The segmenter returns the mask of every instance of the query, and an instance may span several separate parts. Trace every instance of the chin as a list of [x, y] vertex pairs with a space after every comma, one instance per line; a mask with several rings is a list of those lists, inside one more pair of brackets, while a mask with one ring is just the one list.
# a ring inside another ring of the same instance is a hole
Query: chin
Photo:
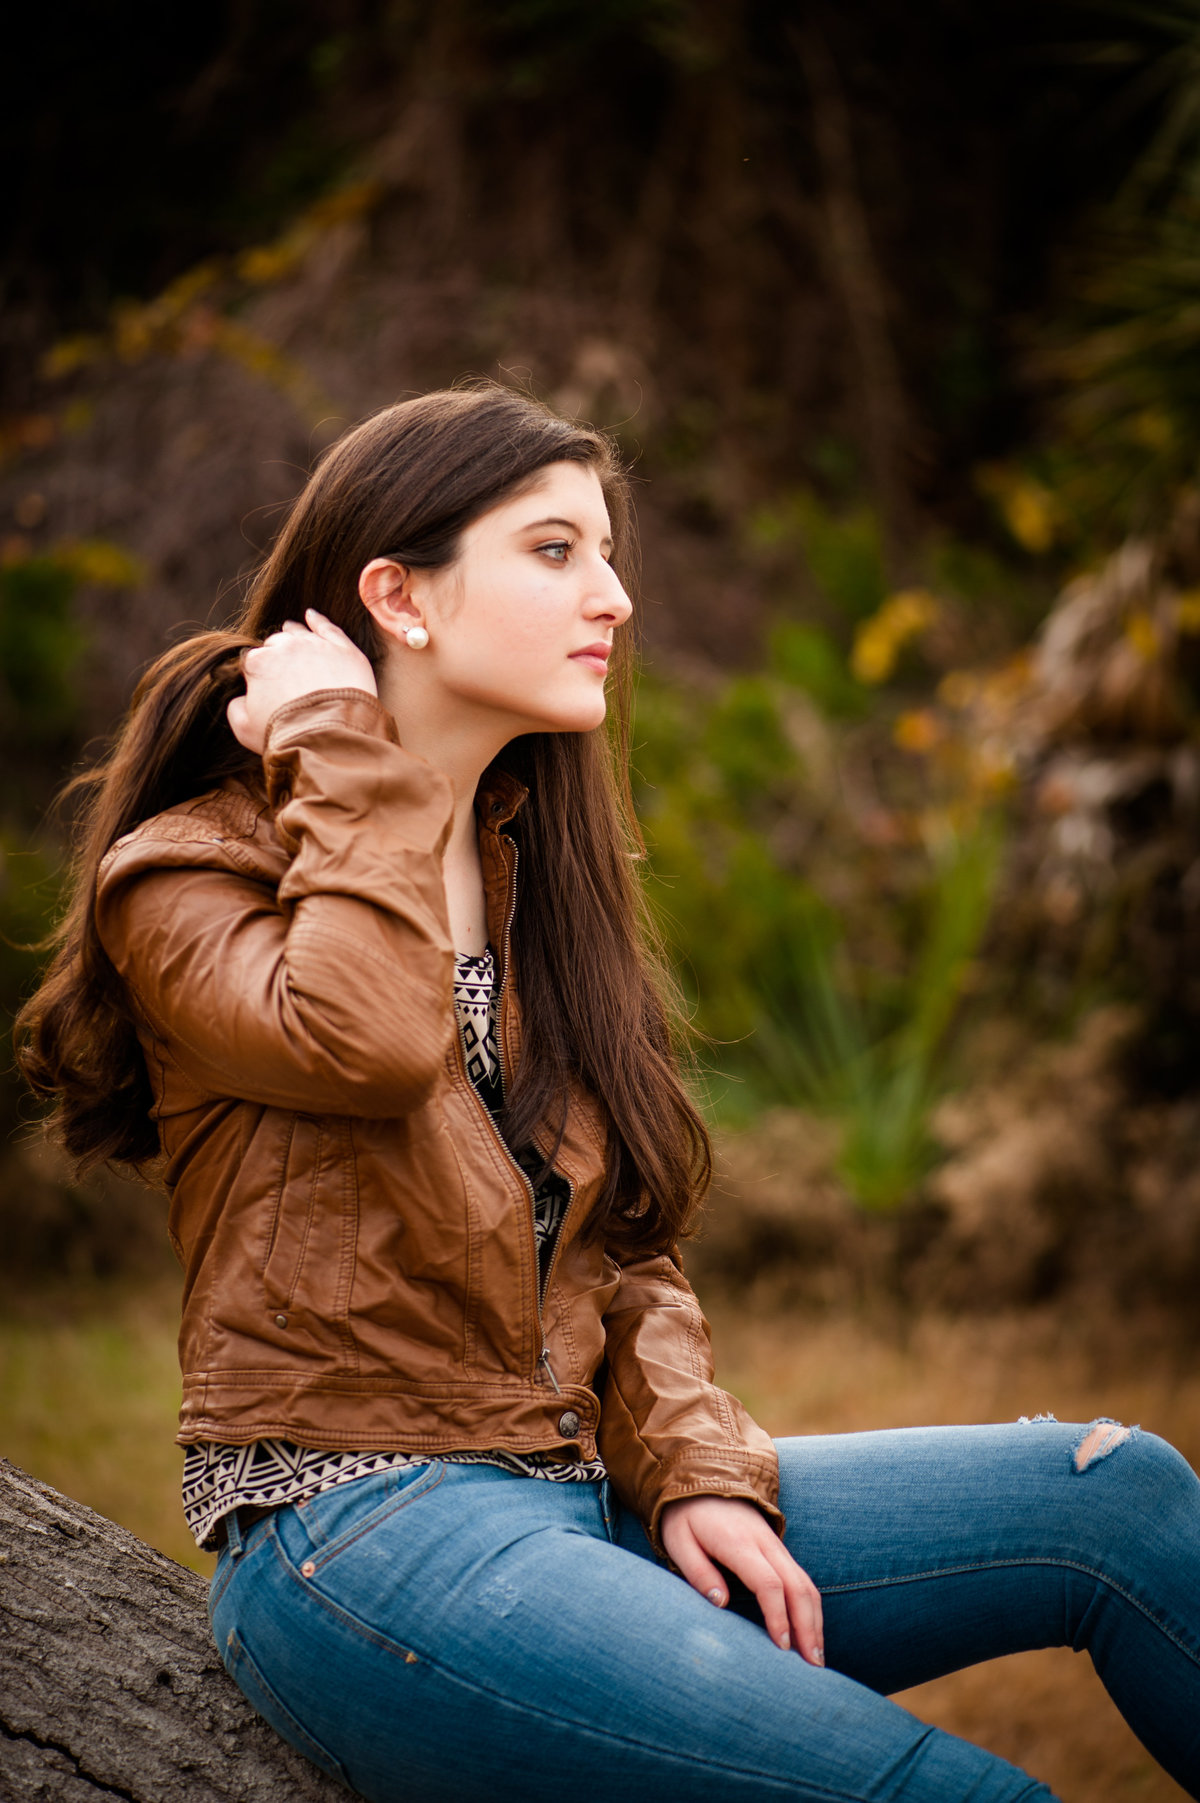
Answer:
[[546, 728], [548, 730], [582, 733], [592, 731], [602, 725], [605, 719], [607, 710], [602, 700], [599, 705], [586, 709], [572, 709], [572, 717], [564, 719], [560, 725]]
[[594, 730], [605, 722], [607, 707], [603, 693], [592, 697], [572, 697], [570, 702], [559, 707], [548, 707], [543, 715], [528, 715], [529, 723], [525, 730], [529, 732], [564, 733], [582, 733]]

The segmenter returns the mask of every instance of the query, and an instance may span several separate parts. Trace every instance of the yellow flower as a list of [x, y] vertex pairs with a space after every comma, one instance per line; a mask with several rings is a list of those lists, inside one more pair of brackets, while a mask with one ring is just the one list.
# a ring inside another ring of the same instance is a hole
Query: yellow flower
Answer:
[[905, 645], [929, 627], [938, 617], [938, 603], [926, 590], [913, 589], [899, 592], [889, 597], [876, 612], [858, 628], [851, 657], [851, 667], [856, 679], [873, 687], [888, 680]]
[[1161, 647], [1161, 634], [1152, 617], [1145, 610], [1137, 610], [1130, 613], [1125, 622], [1124, 633], [1127, 640], [1141, 657], [1148, 662], [1153, 661], [1159, 654]]
[[1061, 521], [1061, 512], [1055, 497], [1045, 485], [1027, 474], [1003, 465], [989, 465], [978, 473], [979, 485], [996, 503], [1011, 534], [1024, 549], [1035, 555], [1044, 554], [1054, 544]]
[[977, 699], [980, 688], [979, 678], [970, 671], [949, 671], [939, 683], [937, 692], [939, 701], [945, 706], [955, 711], [961, 711], [969, 707]]
[[286, 278], [299, 264], [307, 245], [293, 234], [272, 244], [248, 249], [238, 259], [238, 273], [245, 280], [256, 286], [270, 286]]
[[89, 363], [94, 361], [103, 354], [103, 341], [96, 335], [79, 335], [60, 341], [47, 352], [42, 361], [42, 373], [49, 379], [69, 375]]
[[893, 740], [900, 749], [918, 755], [928, 754], [939, 744], [943, 736], [942, 724], [930, 708], [903, 713], [897, 720], [893, 730]]
[[1181, 633], [1188, 635], [1200, 633], [1200, 588], [1180, 594], [1177, 598], [1175, 608], [1176, 625]]
[[315, 203], [304, 215], [305, 220], [317, 228], [328, 227], [359, 216], [373, 208], [381, 199], [384, 191], [380, 183], [370, 180], [350, 183]]
[[137, 557], [113, 542], [101, 539], [62, 542], [53, 552], [54, 559], [81, 583], [113, 588], [128, 588], [137, 586], [144, 578], [144, 567]]

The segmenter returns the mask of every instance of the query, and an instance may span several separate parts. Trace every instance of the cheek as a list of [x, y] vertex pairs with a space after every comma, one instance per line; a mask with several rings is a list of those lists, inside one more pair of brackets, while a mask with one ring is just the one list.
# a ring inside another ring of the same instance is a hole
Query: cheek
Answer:
[[496, 608], [492, 617], [492, 639], [500, 646], [541, 662], [561, 656], [565, 643], [567, 620], [562, 598], [550, 589], [531, 584], [517, 594], [505, 597], [504, 604]]

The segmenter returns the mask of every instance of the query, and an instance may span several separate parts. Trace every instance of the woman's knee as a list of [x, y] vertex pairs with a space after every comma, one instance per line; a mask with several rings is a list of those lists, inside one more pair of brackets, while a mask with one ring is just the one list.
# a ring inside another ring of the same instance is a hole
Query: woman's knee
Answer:
[[1101, 1433], [1109, 1435], [1092, 1444], [1090, 1432], [1081, 1442], [1074, 1455], [1075, 1472], [1081, 1479], [1109, 1469], [1144, 1524], [1162, 1523], [1178, 1512], [1200, 1535], [1200, 1481], [1186, 1459], [1170, 1442], [1153, 1432], [1136, 1427], [1121, 1430], [1119, 1439], [1111, 1435], [1112, 1423], [1100, 1423]]
[[1074, 1505], [1069, 1514], [1076, 1543], [1089, 1549], [1095, 1568], [1120, 1586], [1138, 1593], [1145, 1587], [1161, 1600], [1183, 1586], [1192, 1591], [1194, 1604], [1200, 1608], [1200, 1481], [1185, 1458], [1164, 1438], [1135, 1426], [1124, 1430], [1117, 1436], [1111, 1431], [1115, 1423], [1095, 1423], [1078, 1438], [1071, 1456], [1070, 1484]]
[[1178, 1502], [1191, 1507], [1200, 1501], [1200, 1481], [1183, 1455], [1165, 1439], [1138, 1426], [1128, 1426], [1107, 1418], [1098, 1418], [1079, 1435], [1072, 1449], [1073, 1475], [1086, 1479], [1103, 1471], [1119, 1479], [1141, 1499], [1148, 1491], [1157, 1494], [1164, 1507]]

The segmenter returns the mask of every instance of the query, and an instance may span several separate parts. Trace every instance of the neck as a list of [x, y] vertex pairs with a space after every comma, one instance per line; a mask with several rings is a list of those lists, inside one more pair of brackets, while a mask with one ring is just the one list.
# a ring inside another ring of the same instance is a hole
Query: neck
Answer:
[[447, 869], [463, 865], [478, 867], [474, 798], [482, 773], [519, 728], [505, 730], [505, 724], [492, 709], [475, 711], [457, 700], [452, 716], [436, 705], [438, 699], [421, 684], [403, 682], [390, 662], [379, 674], [379, 698], [394, 716], [404, 748], [427, 761], [450, 779], [454, 793], [454, 818], [444, 858]]

